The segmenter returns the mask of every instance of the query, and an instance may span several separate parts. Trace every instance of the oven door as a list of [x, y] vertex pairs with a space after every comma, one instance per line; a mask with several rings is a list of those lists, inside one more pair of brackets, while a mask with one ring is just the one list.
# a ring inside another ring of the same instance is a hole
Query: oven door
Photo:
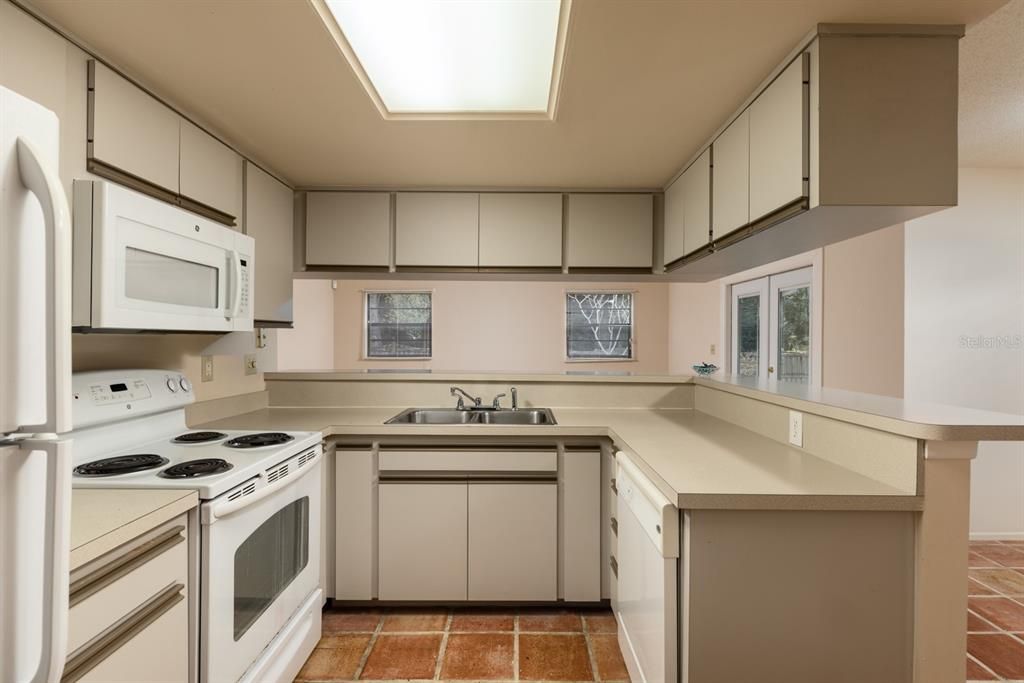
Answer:
[[[200, 647], [201, 679], [213, 683], [237, 681], [299, 610], [308, 597], [318, 589], [320, 565], [321, 481], [321, 456], [304, 466], [296, 466], [301, 457], [289, 461], [292, 472], [268, 484], [268, 478], [261, 477], [202, 505], [201, 643]], [[254, 492], [233, 500], [234, 494], [255, 482]]]
[[251, 248], [239, 248], [238, 239], [249, 239], [226, 227], [179, 208], [106, 182], [92, 182], [93, 224], [91, 327], [99, 329], [218, 331], [230, 331], [238, 327], [234, 318], [242, 314], [242, 307], [249, 297], [244, 289], [251, 264]]

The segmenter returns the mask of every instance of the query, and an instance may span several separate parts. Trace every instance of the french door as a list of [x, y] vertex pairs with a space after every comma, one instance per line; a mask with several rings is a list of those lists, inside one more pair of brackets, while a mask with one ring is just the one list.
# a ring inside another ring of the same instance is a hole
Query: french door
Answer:
[[763, 378], [808, 383], [814, 382], [812, 353], [813, 343], [812, 268], [807, 267], [732, 285], [730, 302], [731, 322], [731, 372], [742, 377]]

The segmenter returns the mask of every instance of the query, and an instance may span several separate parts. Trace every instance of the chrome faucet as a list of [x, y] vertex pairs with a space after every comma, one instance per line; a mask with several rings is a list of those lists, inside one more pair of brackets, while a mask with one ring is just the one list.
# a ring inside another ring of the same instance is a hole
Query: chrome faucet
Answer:
[[453, 387], [449, 388], [451, 396], [459, 396], [457, 406], [457, 410], [462, 410], [473, 409], [465, 407], [464, 398], [472, 402], [474, 408], [480, 408], [482, 400], [480, 397], [474, 397], [460, 387]]
[[501, 408], [500, 403], [500, 399], [508, 395], [506, 394], [507, 393], [498, 393], [494, 398], [492, 402], [492, 410], [500, 410]]
[[512, 402], [512, 410], [518, 410], [518, 392], [516, 387], [511, 387], [510, 390]]

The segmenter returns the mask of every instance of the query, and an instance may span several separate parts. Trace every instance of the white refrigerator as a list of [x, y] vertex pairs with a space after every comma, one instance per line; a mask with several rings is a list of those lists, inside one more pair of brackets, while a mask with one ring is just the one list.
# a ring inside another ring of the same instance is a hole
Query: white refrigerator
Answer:
[[62, 436], [71, 429], [70, 355], [70, 220], [68, 203], [58, 177], [59, 123], [55, 113], [0, 86], [0, 682], [59, 682], [66, 654], [71, 488], [71, 442]]

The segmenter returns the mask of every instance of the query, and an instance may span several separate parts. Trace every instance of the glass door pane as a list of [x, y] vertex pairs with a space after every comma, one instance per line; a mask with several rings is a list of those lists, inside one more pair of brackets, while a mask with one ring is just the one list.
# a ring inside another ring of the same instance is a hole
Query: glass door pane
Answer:
[[760, 295], [750, 295], [737, 298], [737, 357], [736, 364], [738, 375], [746, 377], [755, 377], [759, 375], [760, 357]]
[[778, 294], [778, 338], [776, 363], [779, 380], [808, 382], [810, 375], [810, 286], [803, 286], [789, 289], [780, 290]]
[[284, 506], [262, 524], [239, 546], [234, 559], [234, 640], [238, 641], [261, 615], [307, 565], [309, 556], [309, 497], [303, 497]]

